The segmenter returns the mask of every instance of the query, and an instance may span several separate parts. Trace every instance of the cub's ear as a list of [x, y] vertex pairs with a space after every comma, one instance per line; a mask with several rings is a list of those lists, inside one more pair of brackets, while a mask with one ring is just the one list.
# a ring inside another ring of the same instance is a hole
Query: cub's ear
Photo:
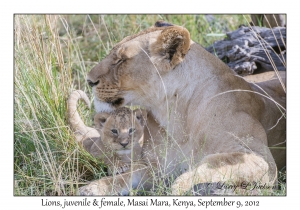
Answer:
[[190, 47], [190, 35], [187, 29], [179, 26], [169, 26], [164, 29], [153, 44], [150, 45], [150, 52], [151, 60], [155, 65], [158, 69], [164, 73], [168, 72], [181, 62], [182, 62]]
[[96, 128], [101, 129], [103, 128], [106, 122], [110, 115], [109, 113], [105, 112], [99, 112], [101, 113], [97, 113], [94, 117], [94, 121], [95, 125]]
[[137, 109], [133, 111], [133, 113], [135, 117], [142, 126], [145, 126], [147, 121], [147, 110], [143, 109]]

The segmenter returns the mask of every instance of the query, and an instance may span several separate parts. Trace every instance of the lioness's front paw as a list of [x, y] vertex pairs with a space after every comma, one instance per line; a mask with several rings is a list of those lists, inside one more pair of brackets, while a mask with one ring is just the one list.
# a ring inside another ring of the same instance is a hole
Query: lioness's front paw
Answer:
[[96, 180], [98, 181], [94, 181], [89, 184], [79, 188], [79, 195], [89, 196], [96, 195], [110, 195], [112, 190], [110, 184], [108, 184], [103, 180]]
[[172, 185], [171, 190], [172, 195], [183, 195], [189, 190], [190, 190], [193, 185], [192, 172], [186, 172], [177, 178]]

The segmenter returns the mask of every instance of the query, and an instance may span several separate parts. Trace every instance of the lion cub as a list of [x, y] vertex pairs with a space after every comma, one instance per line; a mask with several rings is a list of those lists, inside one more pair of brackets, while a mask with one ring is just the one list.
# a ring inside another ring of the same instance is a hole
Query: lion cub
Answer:
[[109, 175], [122, 173], [128, 170], [132, 162], [136, 162], [142, 159], [142, 150], [144, 135], [144, 127], [146, 123], [147, 114], [146, 110], [135, 110], [133, 111], [126, 107], [122, 107], [110, 113], [103, 112], [101, 113], [97, 113], [94, 118], [95, 126], [101, 136], [98, 140], [94, 142], [89, 151], [93, 156], [101, 158], [108, 167], [108, 171]]
[[96, 114], [94, 118], [96, 129], [86, 126], [80, 117], [77, 108], [78, 101], [83, 100], [90, 107], [90, 102], [86, 93], [80, 90], [74, 90], [71, 94], [68, 100], [68, 116], [71, 128], [75, 133], [76, 140], [78, 143], [82, 143], [83, 146], [90, 154], [103, 160], [108, 167], [109, 174], [115, 174], [122, 173], [129, 169], [131, 163], [141, 160], [142, 154], [142, 149], [144, 134], [144, 128], [147, 118], [147, 110], [130, 110], [129, 108], [123, 107], [109, 113], [104, 112]]

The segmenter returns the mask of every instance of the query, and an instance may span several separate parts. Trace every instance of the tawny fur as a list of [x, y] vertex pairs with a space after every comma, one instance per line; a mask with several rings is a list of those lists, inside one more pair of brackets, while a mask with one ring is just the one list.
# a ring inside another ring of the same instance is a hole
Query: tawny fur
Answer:
[[[108, 113], [104, 112], [96, 114], [94, 118], [95, 128], [87, 127], [81, 119], [77, 110], [77, 103], [81, 98], [89, 107], [90, 103], [88, 97], [82, 90], [76, 90], [71, 93], [68, 103], [69, 120], [71, 127], [75, 132], [77, 142], [80, 142], [89, 153], [103, 161], [108, 167], [108, 175], [123, 173], [130, 169], [130, 165], [134, 162], [141, 161], [142, 157], [142, 148], [144, 137], [144, 126], [147, 120], [147, 112], [140, 109], [133, 111], [126, 107], [122, 107], [112, 112]], [[116, 130], [118, 133], [112, 133], [112, 129]]]
[[285, 164], [285, 150], [271, 149], [277, 145], [285, 148], [285, 93], [278, 79], [255, 83], [249, 83], [229, 69], [224, 63], [189, 38], [189, 34], [186, 29], [178, 26], [161, 27], [155, 27], [123, 40], [112, 50], [110, 54], [89, 72], [87, 79], [94, 84], [95, 106], [97, 112], [112, 110], [125, 105], [139, 105], [144, 107], [149, 111], [143, 149], [143, 159], [148, 165], [134, 166], [134, 171], [109, 178], [97, 180], [81, 188], [79, 193], [96, 195], [113, 194], [128, 194], [131, 188], [142, 188], [148, 190], [153, 187], [155, 177], [177, 177], [172, 186], [172, 194], [176, 195], [181, 194], [191, 189], [195, 184], [211, 182], [226, 181], [239, 183], [243, 181], [252, 182], [262, 182], [268, 185], [276, 185], [277, 175], [277, 166], [280, 170]]
[[[147, 112], [144, 110], [140, 110], [140, 109], [132, 111], [130, 108], [122, 107], [110, 113], [106, 113], [104, 112], [96, 114], [94, 118], [95, 127], [99, 132], [101, 137], [91, 146], [89, 151], [93, 156], [101, 158], [108, 167], [109, 175], [114, 174], [119, 174], [129, 170], [131, 165], [136, 162], [142, 161], [142, 149], [144, 138], [144, 126], [146, 122], [147, 118]], [[114, 130], [115, 133], [111, 132]]]

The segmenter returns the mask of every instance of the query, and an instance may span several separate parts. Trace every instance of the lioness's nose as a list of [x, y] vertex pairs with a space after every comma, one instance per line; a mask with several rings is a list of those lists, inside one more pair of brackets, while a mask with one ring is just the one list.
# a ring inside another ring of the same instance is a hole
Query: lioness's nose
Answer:
[[88, 84], [92, 87], [98, 84], [99, 82], [99, 80], [95, 82], [90, 81], [92, 80], [87, 79]]
[[124, 143], [120, 142], [121, 145], [125, 148], [128, 144], [130, 142], [126, 142]]

